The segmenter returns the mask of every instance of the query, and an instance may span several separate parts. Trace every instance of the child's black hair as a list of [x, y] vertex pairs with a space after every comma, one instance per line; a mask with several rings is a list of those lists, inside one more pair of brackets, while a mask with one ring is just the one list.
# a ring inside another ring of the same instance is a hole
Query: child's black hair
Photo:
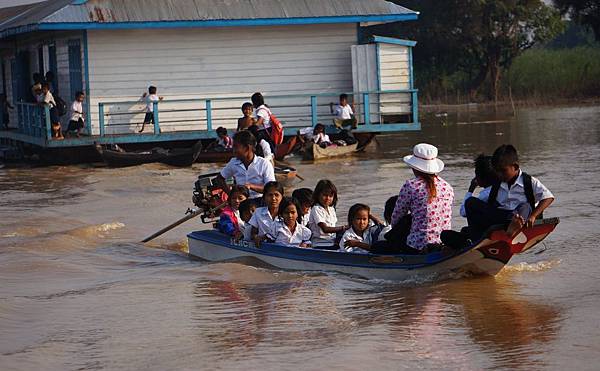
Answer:
[[518, 153], [516, 149], [513, 145], [508, 144], [504, 144], [497, 148], [494, 153], [492, 157], [491, 161], [493, 168], [497, 170], [509, 166], [514, 165], [519, 166], [519, 160]]
[[226, 128], [222, 127], [218, 127], [216, 130], [216, 133], [219, 135], [227, 135], [228, 133]]
[[356, 203], [358, 204], [355, 204], [349, 209], [348, 214], [348, 225], [351, 226], [354, 219], [357, 213], [360, 211], [366, 210], [369, 214], [370, 212], [370, 207], [367, 205], [360, 203]]
[[255, 150], [257, 142], [256, 138], [255, 137], [250, 131], [244, 130], [245, 131], [240, 131], [235, 134], [233, 138], [234, 142], [242, 145], [250, 147], [253, 150]]
[[254, 207], [256, 207], [256, 203], [251, 199], [247, 199], [241, 203], [240, 204], [238, 211], [242, 214], [249, 212]]
[[292, 197], [284, 197], [281, 202], [279, 206], [278, 213], [279, 216], [283, 218], [283, 214], [286, 208], [290, 206], [290, 205], [294, 205], [296, 209], [297, 213], [297, 221], [299, 224], [302, 220], [303, 215], [301, 206], [299, 201], [296, 199]]
[[47, 82], [43, 82], [41, 85], [42, 89], [45, 88], [49, 89], [50, 88], [50, 84]]
[[265, 104], [263, 95], [259, 92], [252, 94], [251, 100], [253, 104], [254, 107], [257, 108]]
[[85, 94], [81, 91], [77, 91], [75, 94], [75, 97], [76, 99], [79, 98], [79, 97], [84, 95]]
[[54, 77], [54, 73], [51, 71], [47, 71], [45, 75], [46, 82], [47, 81], [53, 81], [55, 76]]
[[148, 89], [148, 93], [151, 94], [156, 94], [157, 90], [158, 89], [154, 86], [149, 86]]
[[283, 185], [279, 182], [275, 181], [271, 181], [267, 183], [266, 183], [263, 188], [263, 198], [264, 198], [268, 191], [273, 189], [274, 190], [278, 191], [283, 197], [284, 193], [284, 189]]
[[251, 108], [253, 109], [254, 107], [252, 103], [250, 102], [245, 102], [241, 107], [242, 112], [247, 108]]
[[34, 73], [32, 74], [32, 78], [34, 82], [35, 83], [41, 83], [43, 79], [43, 75], [39, 73]]
[[249, 198], [249, 190], [246, 186], [240, 185], [232, 185], [228, 194], [229, 197], [231, 197], [234, 193], [238, 193], [245, 196], [247, 198]]
[[498, 181], [498, 176], [492, 165], [492, 156], [487, 156], [481, 153], [474, 161], [475, 175], [479, 180], [483, 182], [484, 187], [490, 186]]
[[299, 201], [300, 204], [303, 205], [308, 204], [312, 206], [313, 202], [313, 190], [312, 190], [308, 188], [301, 188], [293, 191], [292, 196], [294, 198]]
[[384, 217], [385, 221], [391, 224], [391, 221], [394, 209], [398, 199], [398, 196], [393, 196], [388, 199], [385, 204], [384, 211]]
[[332, 206], [335, 208], [337, 205], [338, 198], [336, 186], [329, 180], [320, 180], [317, 184], [313, 193], [313, 205], [320, 204], [319, 198], [320, 194], [324, 193], [326, 191], [330, 191], [333, 195], [333, 199]]
[[339, 97], [340, 101], [345, 100], [347, 101], [348, 99], [348, 95], [344, 93], [345, 94], [341, 94]]
[[314, 126], [313, 133], [316, 133], [318, 131], [323, 131], [324, 133], [325, 129], [325, 127], [322, 123], [318, 123]]

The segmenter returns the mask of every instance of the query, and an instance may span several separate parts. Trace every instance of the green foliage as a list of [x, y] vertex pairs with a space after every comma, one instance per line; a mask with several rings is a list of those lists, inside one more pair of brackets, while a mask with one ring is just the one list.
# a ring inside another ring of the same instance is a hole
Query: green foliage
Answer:
[[570, 49], [532, 49], [526, 52], [515, 60], [508, 73], [508, 80], [514, 95], [518, 98], [538, 98], [542, 99], [557, 98], [575, 98], [591, 96], [600, 96], [600, 48], [579, 47]]
[[562, 13], [570, 16], [581, 24], [590, 26], [593, 30], [596, 36], [596, 40], [600, 41], [600, 2], [597, 0], [554, 0], [555, 5], [560, 9]]

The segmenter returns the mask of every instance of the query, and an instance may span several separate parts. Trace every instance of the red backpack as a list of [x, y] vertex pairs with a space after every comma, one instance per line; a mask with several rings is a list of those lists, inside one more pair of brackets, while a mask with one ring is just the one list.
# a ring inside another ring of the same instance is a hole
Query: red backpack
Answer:
[[271, 126], [270, 136], [275, 145], [279, 145], [283, 143], [284, 137], [284, 131], [283, 126], [280, 120], [271, 112], [270, 111], [270, 116], [269, 118]]

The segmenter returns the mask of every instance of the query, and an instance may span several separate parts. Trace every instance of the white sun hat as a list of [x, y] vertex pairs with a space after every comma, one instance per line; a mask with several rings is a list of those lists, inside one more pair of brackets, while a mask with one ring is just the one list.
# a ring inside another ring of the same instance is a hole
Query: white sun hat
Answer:
[[438, 154], [438, 149], [434, 146], [426, 143], [422, 143], [414, 146], [412, 155], [405, 156], [403, 160], [406, 164], [412, 168], [427, 174], [437, 174], [444, 170], [444, 162], [437, 158]]

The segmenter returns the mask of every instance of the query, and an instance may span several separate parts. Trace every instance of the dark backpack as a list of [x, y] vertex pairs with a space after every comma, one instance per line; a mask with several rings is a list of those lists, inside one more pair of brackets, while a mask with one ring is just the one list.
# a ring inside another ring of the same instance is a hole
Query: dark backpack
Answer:
[[[522, 171], [524, 190], [527, 201], [530, 204], [532, 212], [536, 208], [535, 196], [533, 190], [532, 181], [532, 177], [528, 174]], [[488, 204], [495, 204], [496, 202], [501, 183], [499, 182], [492, 186], [488, 200]], [[539, 214], [538, 219], [543, 218], [543, 216]]]
[[56, 105], [56, 109], [59, 116], [64, 116], [66, 113], [67, 115], [67, 110], [68, 110], [66, 102], [61, 98], [58, 96], [54, 96], [54, 98]]

